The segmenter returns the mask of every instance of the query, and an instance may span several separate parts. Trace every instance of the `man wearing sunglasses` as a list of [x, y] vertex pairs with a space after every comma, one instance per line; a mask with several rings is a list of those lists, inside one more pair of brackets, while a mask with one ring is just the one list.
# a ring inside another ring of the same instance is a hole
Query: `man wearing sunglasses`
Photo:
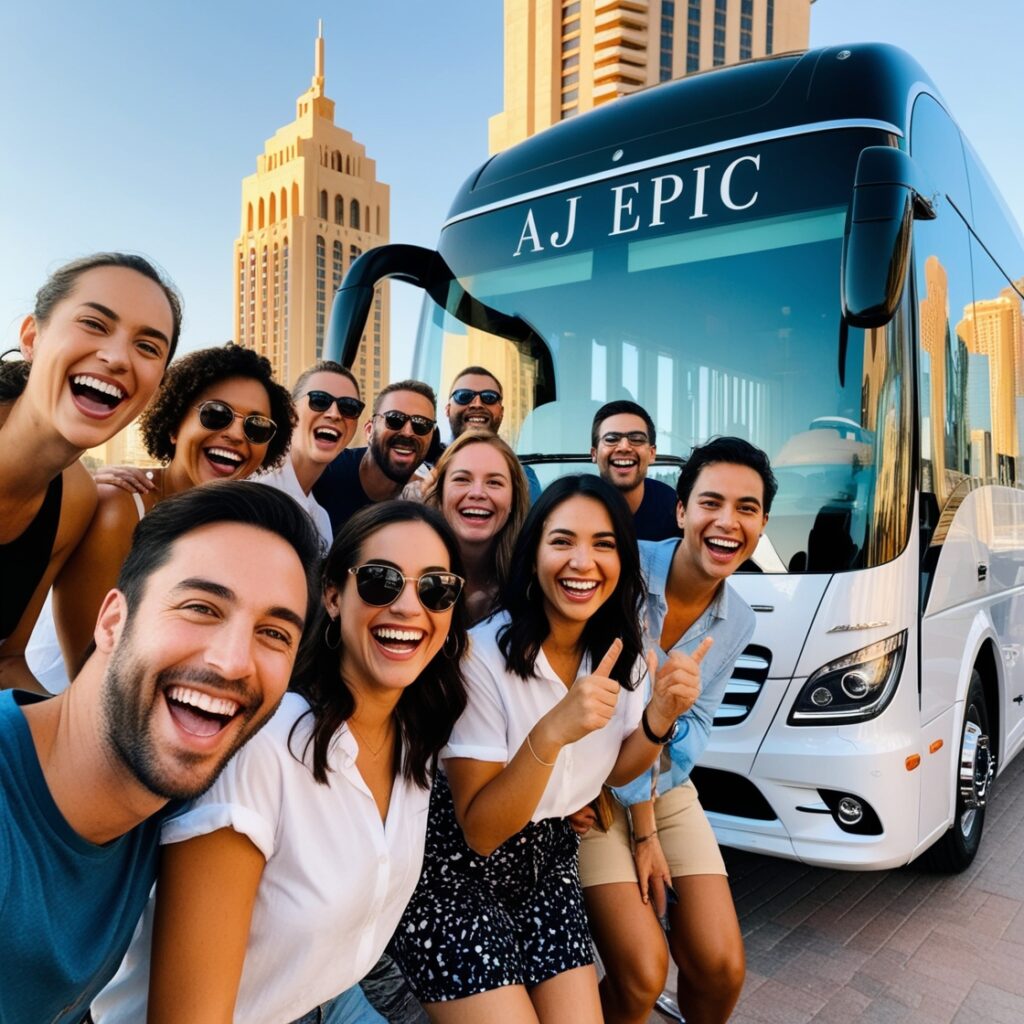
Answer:
[[637, 535], [640, 540], [658, 541], [681, 536], [676, 517], [676, 494], [670, 486], [654, 479], [647, 479], [647, 472], [656, 455], [656, 431], [651, 417], [643, 407], [629, 400], [618, 400], [607, 403], [598, 410], [592, 423], [591, 458], [597, 465], [600, 476], [619, 490], [633, 513]]
[[343, 450], [327, 468], [313, 487], [313, 497], [327, 510], [334, 534], [354, 512], [368, 504], [399, 497], [426, 457], [436, 430], [436, 397], [431, 387], [421, 381], [406, 380], [387, 385], [375, 398], [372, 416], [365, 426], [367, 447]]
[[237, 750], [270, 718], [285, 692], [310, 611], [318, 605], [318, 541], [311, 523], [290, 498], [250, 482], [231, 481], [191, 489], [160, 502], [138, 525], [116, 585], [104, 598], [94, 629], [95, 649], [69, 688], [51, 699], [17, 690], [0, 693], [0, 1009], [0, 1021], [76, 1024], [121, 962], [156, 878], [161, 827], [170, 810], [205, 791]]

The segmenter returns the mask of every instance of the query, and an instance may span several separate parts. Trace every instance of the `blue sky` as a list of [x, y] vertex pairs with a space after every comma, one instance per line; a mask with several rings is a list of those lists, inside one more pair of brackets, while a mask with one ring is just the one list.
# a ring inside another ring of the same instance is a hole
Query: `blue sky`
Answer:
[[[432, 245], [456, 187], [486, 155], [487, 119], [502, 106], [502, 0], [326, 0], [288, 3], [180, 0], [174, 5], [121, 0], [3, 4], [0, 27], [5, 53], [0, 65], [0, 109], [8, 150], [1, 164], [0, 327], [4, 349], [16, 343], [18, 326], [49, 270], [80, 254], [110, 248], [144, 252], [164, 267], [185, 295], [185, 349], [230, 339], [232, 243], [239, 230], [240, 180], [253, 171], [264, 140], [294, 116], [295, 99], [310, 84], [317, 17], [325, 19], [327, 92], [337, 103], [337, 121], [363, 143], [392, 192], [392, 240]], [[933, 77], [1021, 224], [1024, 220], [1024, 142], [1016, 109], [1024, 83], [1015, 0], [818, 0], [812, 10], [811, 45], [874, 40], [896, 43], [913, 53]], [[417, 303], [409, 288], [394, 286], [393, 373], [406, 371]]]

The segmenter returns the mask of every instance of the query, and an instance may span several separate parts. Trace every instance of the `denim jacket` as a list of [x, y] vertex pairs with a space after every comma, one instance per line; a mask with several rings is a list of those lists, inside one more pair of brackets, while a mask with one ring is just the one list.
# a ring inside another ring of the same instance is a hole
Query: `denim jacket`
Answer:
[[[707, 744], [714, 716], [722, 700], [736, 660], [749, 642], [755, 628], [755, 613], [726, 580], [709, 605], [672, 649], [691, 654], [704, 637], [710, 635], [715, 642], [701, 663], [701, 693], [694, 705], [679, 718], [676, 736], [668, 746], [656, 784], [657, 796], [684, 783]], [[660, 665], [668, 656], [659, 646], [663, 624], [668, 611], [665, 593], [672, 560], [679, 540], [673, 538], [658, 542], [640, 541], [641, 567], [649, 592], [646, 613], [646, 643], [657, 654]], [[653, 772], [657, 770], [657, 765], [631, 782], [613, 790], [621, 804], [628, 806], [651, 799], [654, 794]], [[649, 699], [651, 682], [648, 676], [646, 684]]]

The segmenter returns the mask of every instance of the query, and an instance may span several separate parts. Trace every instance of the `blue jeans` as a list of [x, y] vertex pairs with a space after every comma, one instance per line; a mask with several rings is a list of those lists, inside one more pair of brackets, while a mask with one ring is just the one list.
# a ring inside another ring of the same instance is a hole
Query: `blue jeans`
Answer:
[[387, 1024], [384, 1018], [374, 1010], [365, 997], [360, 987], [356, 985], [338, 996], [316, 1008], [292, 1024]]

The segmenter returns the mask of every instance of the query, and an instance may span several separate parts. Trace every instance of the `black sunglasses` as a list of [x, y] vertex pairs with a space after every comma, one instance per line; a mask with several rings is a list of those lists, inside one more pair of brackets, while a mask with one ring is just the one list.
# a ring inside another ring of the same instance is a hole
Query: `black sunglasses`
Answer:
[[379, 607], [388, 606], [398, 599], [407, 583], [415, 582], [419, 600], [425, 609], [436, 612], [446, 611], [452, 607], [462, 591], [464, 580], [457, 575], [449, 572], [431, 572], [418, 577], [408, 577], [395, 567], [373, 563], [368, 563], [357, 567], [349, 568], [348, 572], [355, 576], [358, 596], [368, 605]]
[[375, 418], [382, 417], [388, 430], [401, 431], [407, 422], [411, 422], [413, 433], [418, 436], [425, 436], [429, 434], [435, 429], [436, 421], [420, 415], [412, 415], [396, 410], [392, 410], [382, 413], [375, 414]]
[[466, 388], [460, 388], [453, 391], [450, 397], [456, 404], [465, 406], [471, 404], [475, 397], [479, 397], [483, 405], [490, 406], [500, 403], [502, 399], [501, 393], [493, 389], [477, 390]]
[[628, 432], [608, 432], [602, 435], [600, 439], [602, 443], [608, 446], [616, 446], [624, 437], [631, 447], [639, 447], [649, 444], [649, 438], [648, 434], [642, 431], [630, 431]]
[[228, 427], [234, 419], [241, 419], [244, 436], [250, 442], [258, 445], [267, 444], [274, 436], [277, 430], [277, 424], [269, 418], [259, 414], [242, 415], [236, 412], [228, 404], [215, 400], [208, 400], [197, 406], [201, 425], [208, 430], [222, 430]]
[[351, 396], [334, 396], [327, 392], [318, 390], [311, 390], [304, 395], [308, 400], [310, 409], [315, 412], [320, 413], [326, 412], [334, 402], [337, 406], [339, 412], [343, 418], [356, 419], [360, 416], [365, 406], [365, 402]]

